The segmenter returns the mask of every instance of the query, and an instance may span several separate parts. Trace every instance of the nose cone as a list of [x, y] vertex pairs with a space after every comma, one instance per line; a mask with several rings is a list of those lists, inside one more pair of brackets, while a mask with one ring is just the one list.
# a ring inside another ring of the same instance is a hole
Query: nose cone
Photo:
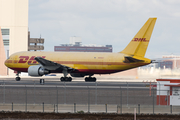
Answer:
[[12, 60], [7, 59], [7, 61], [6, 59], [4, 64], [8, 67], [9, 67], [9, 64], [12, 63]]
[[6, 59], [4, 63], [5, 65], [6, 67], [7, 65], [8, 59]]

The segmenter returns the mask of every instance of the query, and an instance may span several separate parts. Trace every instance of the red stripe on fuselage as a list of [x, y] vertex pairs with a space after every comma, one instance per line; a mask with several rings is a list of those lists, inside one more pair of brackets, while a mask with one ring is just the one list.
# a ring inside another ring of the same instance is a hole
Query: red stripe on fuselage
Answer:
[[146, 65], [150, 63], [132, 63], [134, 64], [130, 63], [118, 62], [90, 62], [76, 61], [53, 61], [53, 62], [61, 64], [76, 64], [89, 65], [131, 65], [129, 64], [136, 65], [140, 65], [141, 66], [142, 65]]

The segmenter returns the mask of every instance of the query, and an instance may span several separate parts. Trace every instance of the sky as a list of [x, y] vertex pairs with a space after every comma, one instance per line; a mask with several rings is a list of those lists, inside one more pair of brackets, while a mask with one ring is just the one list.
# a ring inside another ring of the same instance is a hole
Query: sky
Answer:
[[157, 17], [157, 19], [151, 38], [145, 57], [150, 58], [159, 58], [163, 55], [180, 55], [180, 0], [29, 0], [29, 29], [31, 38], [36, 38], [40, 36], [45, 39], [44, 48], [45, 46], [45, 51], [54, 51], [54, 46], [57, 46], [61, 44], [68, 44], [71, 36], [76, 36], [82, 38], [82, 44], [111, 45], [113, 46], [113, 52], [119, 52], [123, 50], [136, 34], [139, 30], [150, 17]]

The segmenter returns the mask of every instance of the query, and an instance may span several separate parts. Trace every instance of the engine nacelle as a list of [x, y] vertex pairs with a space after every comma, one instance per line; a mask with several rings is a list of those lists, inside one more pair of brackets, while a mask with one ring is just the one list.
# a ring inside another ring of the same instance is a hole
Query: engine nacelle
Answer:
[[49, 71], [38, 65], [34, 65], [36, 66], [30, 66], [28, 69], [28, 74], [31, 76], [35, 76], [36, 77], [45, 75], [51, 73]]

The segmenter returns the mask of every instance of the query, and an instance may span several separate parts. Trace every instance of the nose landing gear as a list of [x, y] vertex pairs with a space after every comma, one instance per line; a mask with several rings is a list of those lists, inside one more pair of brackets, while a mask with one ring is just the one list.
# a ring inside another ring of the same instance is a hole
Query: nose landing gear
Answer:
[[18, 71], [16, 75], [17, 77], [15, 79], [16, 81], [20, 81], [21, 79], [19, 76], [20, 73], [22, 73]]

